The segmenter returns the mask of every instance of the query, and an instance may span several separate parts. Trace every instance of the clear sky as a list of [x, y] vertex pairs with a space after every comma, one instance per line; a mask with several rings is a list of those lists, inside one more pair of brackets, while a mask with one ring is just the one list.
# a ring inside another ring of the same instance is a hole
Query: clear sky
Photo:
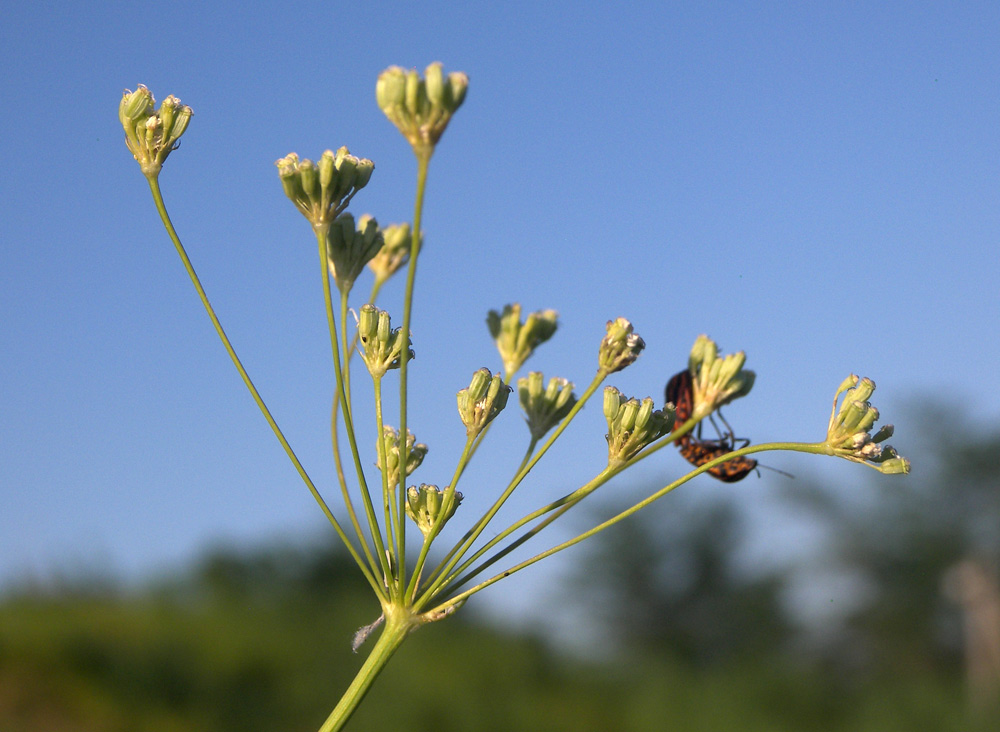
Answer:
[[[244, 389], [215, 336], [155, 213], [145, 182], [124, 145], [116, 111], [122, 90], [144, 82], [160, 100], [172, 92], [196, 110], [192, 125], [160, 176], [168, 208], [241, 356], [308, 469], [336, 506], [328, 433], [331, 376], [315, 244], [308, 226], [282, 193], [273, 161], [291, 151], [310, 158], [342, 145], [376, 162], [375, 175], [351, 206], [388, 224], [411, 216], [415, 165], [408, 146], [373, 103], [375, 77], [389, 64], [423, 67], [435, 60], [471, 76], [470, 92], [432, 164], [416, 302], [411, 427], [432, 450], [415, 480], [446, 484], [463, 438], [453, 399], [476, 367], [501, 365], [484, 326], [485, 312], [509, 302], [561, 311], [561, 329], [527, 367], [589, 383], [606, 319], [630, 318], [648, 345], [638, 363], [610, 380], [628, 395], [657, 397], [699, 333], [709, 333], [727, 351], [744, 349], [759, 379], [751, 395], [726, 413], [737, 432], [756, 441], [822, 439], [833, 390], [852, 371], [876, 380], [875, 405], [898, 427], [894, 445], [908, 453], [901, 407], [916, 396], [934, 395], [991, 424], [1000, 419], [1000, 256], [1000, 6], [995, 2], [935, 3], [381, 3], [6, 3], [0, 24], [0, 147], [7, 171], [0, 182], [0, 585], [15, 578], [107, 568], [133, 578], [195, 555], [210, 543], [321, 534], [324, 521]], [[579, 485], [604, 464], [606, 427], [597, 400], [514, 499], [509, 518]], [[495, 496], [519, 461], [528, 436], [513, 400], [462, 485], [469, 522]], [[770, 455], [769, 464], [850, 484], [864, 469], [828, 460]], [[640, 469], [637, 480], [665, 483], [683, 467], [679, 456], [663, 452]], [[780, 476], [765, 474], [729, 488], [702, 478], [699, 489], [763, 497]], [[399, 319], [401, 287], [396, 283], [381, 302]]]

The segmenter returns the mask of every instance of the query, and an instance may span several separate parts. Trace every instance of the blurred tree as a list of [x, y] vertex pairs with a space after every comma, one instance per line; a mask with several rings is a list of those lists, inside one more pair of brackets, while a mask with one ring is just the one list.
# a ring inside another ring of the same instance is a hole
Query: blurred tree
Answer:
[[749, 577], [737, 570], [733, 563], [742, 541], [744, 519], [733, 504], [719, 500], [693, 500], [679, 492], [665, 503], [634, 516], [622, 530], [605, 532], [592, 545], [574, 584], [599, 608], [602, 629], [630, 650], [643, 649], [656, 653], [666, 652], [689, 664], [704, 665], [754, 656], [785, 645], [790, 630], [780, 606], [781, 578], [774, 575]]

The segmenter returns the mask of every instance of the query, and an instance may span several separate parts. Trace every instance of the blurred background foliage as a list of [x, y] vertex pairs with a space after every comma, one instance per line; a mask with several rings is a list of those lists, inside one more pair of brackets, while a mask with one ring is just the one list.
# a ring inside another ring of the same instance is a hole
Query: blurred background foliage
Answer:
[[[940, 407], [904, 421], [909, 429], [922, 425], [927, 444], [906, 448], [916, 468], [909, 478], [890, 480], [858, 468], [855, 485], [819, 486], [805, 478], [774, 478], [782, 504], [818, 529], [811, 551], [789, 545], [781, 560], [750, 569], [741, 559], [750, 523], [737, 500], [700, 497], [697, 482], [588, 545], [559, 591], [589, 622], [587, 647], [569, 648], [491, 625], [474, 610], [479, 598], [454, 617], [421, 630], [399, 651], [350, 725], [352, 729], [492, 730], [844, 730], [971, 731], [1000, 729], [1000, 431], [974, 431]], [[346, 651], [354, 630], [372, 621], [379, 611], [351, 564], [336, 547], [288, 544], [244, 552], [218, 550], [171, 578], [128, 589], [100, 577], [13, 588], [0, 597], [0, 731], [76, 730], [98, 732], [212, 732], [317, 729], [363, 660]], [[838, 602], [824, 615], [809, 614], [795, 598], [835, 581]]]

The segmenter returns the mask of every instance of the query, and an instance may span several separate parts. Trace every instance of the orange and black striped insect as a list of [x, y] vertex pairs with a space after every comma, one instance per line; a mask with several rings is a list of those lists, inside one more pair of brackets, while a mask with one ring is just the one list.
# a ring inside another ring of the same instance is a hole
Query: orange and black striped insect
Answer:
[[[696, 438], [689, 434], [677, 438], [676, 443], [682, 456], [695, 466], [699, 467], [737, 448], [735, 439], [731, 430], [718, 439], [710, 440], [701, 439], [699, 426], [699, 434]], [[665, 393], [666, 401], [671, 402], [675, 405], [675, 424], [680, 425], [687, 421], [693, 413], [693, 392], [690, 370], [685, 370], [673, 376], [667, 383]], [[714, 477], [724, 482], [738, 482], [757, 469], [758, 461], [741, 455], [709, 468], [707, 472]], [[742, 446], [749, 444], [749, 440], [744, 440]]]

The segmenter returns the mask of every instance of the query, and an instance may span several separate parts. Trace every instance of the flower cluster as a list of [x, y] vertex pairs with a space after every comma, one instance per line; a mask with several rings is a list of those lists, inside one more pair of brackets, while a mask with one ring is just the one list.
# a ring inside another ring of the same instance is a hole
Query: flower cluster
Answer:
[[645, 347], [645, 343], [639, 335], [633, 332], [633, 326], [627, 319], [620, 317], [612, 321], [608, 321], [606, 325], [606, 336], [602, 339], [599, 349], [599, 371], [606, 375], [622, 370], [635, 361]]
[[444, 77], [441, 63], [436, 62], [427, 66], [423, 80], [415, 69], [406, 70], [398, 66], [390, 67], [379, 75], [376, 87], [376, 103], [408, 140], [418, 155], [430, 155], [454, 113], [461, 105], [465, 98], [468, 86], [468, 76], [461, 72], [453, 72]]
[[700, 420], [726, 404], [749, 393], [755, 381], [755, 375], [753, 371], [743, 369], [746, 359], [744, 351], [720, 357], [716, 343], [704, 335], [700, 335], [693, 346], [689, 360], [689, 370], [692, 375], [693, 417]]
[[422, 484], [418, 486], [412, 486], [407, 489], [405, 512], [415, 522], [425, 538], [439, 526], [443, 526], [454, 514], [462, 500], [463, 496], [460, 492], [455, 492], [449, 506], [445, 506], [447, 488], [441, 489], [433, 485]]
[[317, 230], [327, 229], [347, 207], [351, 198], [369, 182], [374, 169], [373, 161], [351, 155], [346, 147], [341, 147], [335, 152], [326, 149], [318, 163], [305, 159], [300, 160], [298, 155], [293, 152], [275, 162], [286, 195]]
[[526, 415], [526, 419], [532, 438], [537, 441], [567, 416], [577, 402], [577, 398], [573, 392], [573, 384], [563, 377], [552, 377], [543, 389], [543, 375], [539, 372], [532, 372], [526, 377], [521, 377], [517, 383], [520, 404]]
[[[384, 455], [387, 485], [391, 487], [400, 483], [400, 461], [401, 453], [400, 436], [395, 428], [388, 426], [384, 426], [382, 443], [377, 446], [380, 458]], [[406, 444], [406, 462], [405, 477], [413, 473], [422, 462], [428, 451], [427, 445], [420, 443], [416, 443], [414, 434], [407, 429]]]
[[[828, 454], [838, 456], [873, 467], [886, 474], [909, 473], [910, 462], [901, 456], [889, 445], [881, 444], [894, 433], [892, 424], [883, 425], [873, 435], [868, 432], [879, 418], [878, 410], [867, 401], [876, 388], [874, 382], [867, 378], [860, 379], [853, 374], [843, 381], [835, 395], [825, 443]], [[838, 409], [838, 401], [843, 393], [844, 398]]]
[[519, 303], [505, 305], [501, 313], [491, 309], [487, 316], [487, 324], [491, 335], [494, 339], [504, 364], [505, 374], [509, 378], [518, 371], [537, 346], [550, 339], [558, 327], [558, 313], [554, 310], [539, 311], [529, 314], [525, 321], [521, 323], [521, 307]]
[[399, 369], [405, 351], [407, 360], [414, 358], [410, 339], [401, 332], [401, 328], [392, 329], [389, 313], [370, 304], [366, 304], [361, 307], [358, 324], [358, 331], [362, 358], [374, 378], [381, 378], [389, 369]]
[[135, 91], [125, 90], [119, 108], [119, 117], [125, 133], [126, 144], [147, 177], [156, 177], [168, 155], [179, 146], [179, 139], [187, 128], [194, 111], [171, 94], [156, 109], [154, 97], [147, 87], [140, 84]]
[[468, 388], [460, 390], [457, 395], [458, 410], [463, 423], [466, 427], [468, 438], [475, 438], [486, 426], [506, 405], [511, 388], [503, 382], [500, 374], [492, 374], [489, 369], [483, 368], [476, 371]]
[[654, 410], [653, 398], [647, 397], [641, 401], [626, 397], [612, 385], [604, 389], [604, 412], [609, 430], [607, 435], [608, 447], [608, 460], [610, 466], [620, 465], [635, 455], [648, 444], [671, 431], [674, 421], [674, 411], [672, 406], [668, 405], [662, 410]]

